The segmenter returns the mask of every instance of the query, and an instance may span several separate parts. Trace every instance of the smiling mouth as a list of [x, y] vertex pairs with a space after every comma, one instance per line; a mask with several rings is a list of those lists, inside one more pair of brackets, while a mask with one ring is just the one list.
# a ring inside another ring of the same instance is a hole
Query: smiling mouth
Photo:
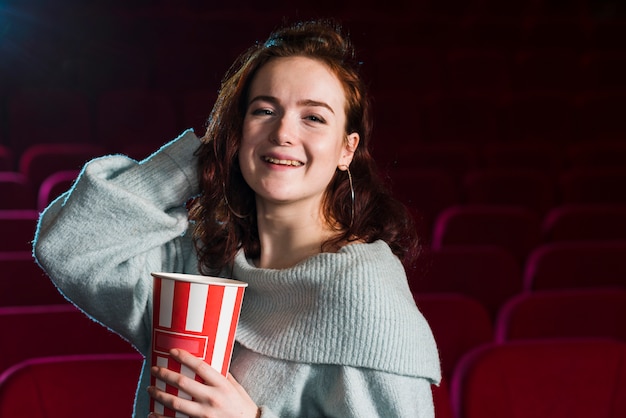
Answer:
[[302, 166], [305, 164], [303, 162], [295, 160], [284, 160], [266, 156], [262, 159], [266, 162], [277, 165], [292, 166], [297, 167]]

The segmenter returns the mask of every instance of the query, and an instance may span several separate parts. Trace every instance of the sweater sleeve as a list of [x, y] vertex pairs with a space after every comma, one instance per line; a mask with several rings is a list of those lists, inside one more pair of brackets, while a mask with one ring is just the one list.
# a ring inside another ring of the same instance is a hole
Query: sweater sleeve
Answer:
[[121, 155], [109, 156], [94, 160], [86, 165], [72, 188], [49, 206], [40, 217], [33, 249], [36, 260], [63, 294], [80, 308], [127, 339], [143, 353], [148, 352], [150, 343], [151, 287], [151, 271], [182, 271], [185, 265], [184, 254], [190, 254], [191, 241], [186, 234], [188, 222], [185, 204], [188, 199], [198, 193], [197, 162], [194, 153], [200, 142], [190, 130], [181, 135], [140, 163]]

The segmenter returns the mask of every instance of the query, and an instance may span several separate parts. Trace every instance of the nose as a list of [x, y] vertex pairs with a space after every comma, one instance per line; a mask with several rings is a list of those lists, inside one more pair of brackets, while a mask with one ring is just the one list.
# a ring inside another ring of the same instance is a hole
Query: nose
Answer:
[[294, 143], [296, 136], [296, 129], [294, 125], [290, 122], [288, 118], [283, 116], [275, 121], [274, 129], [270, 133], [270, 141], [277, 145], [291, 145]]

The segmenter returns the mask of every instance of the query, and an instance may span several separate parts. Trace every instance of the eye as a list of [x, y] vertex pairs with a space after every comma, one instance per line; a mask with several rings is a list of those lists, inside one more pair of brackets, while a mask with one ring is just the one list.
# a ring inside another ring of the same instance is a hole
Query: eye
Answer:
[[259, 108], [252, 111], [251, 114], [257, 116], [270, 116], [274, 115], [274, 114], [273, 110], [266, 108]]
[[313, 122], [325, 124], [327, 122], [322, 117], [315, 115], [310, 115], [305, 118], [306, 119]]

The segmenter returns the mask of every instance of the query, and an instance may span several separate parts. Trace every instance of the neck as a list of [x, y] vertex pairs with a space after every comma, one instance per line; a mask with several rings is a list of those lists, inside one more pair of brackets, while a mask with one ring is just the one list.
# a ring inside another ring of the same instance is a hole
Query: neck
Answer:
[[261, 254], [256, 266], [263, 268], [281, 269], [291, 267], [309, 257], [320, 253], [324, 242], [332, 237], [333, 231], [328, 227], [319, 213], [315, 212], [306, 212], [290, 210], [259, 210], [258, 215], [258, 226], [261, 249]]

